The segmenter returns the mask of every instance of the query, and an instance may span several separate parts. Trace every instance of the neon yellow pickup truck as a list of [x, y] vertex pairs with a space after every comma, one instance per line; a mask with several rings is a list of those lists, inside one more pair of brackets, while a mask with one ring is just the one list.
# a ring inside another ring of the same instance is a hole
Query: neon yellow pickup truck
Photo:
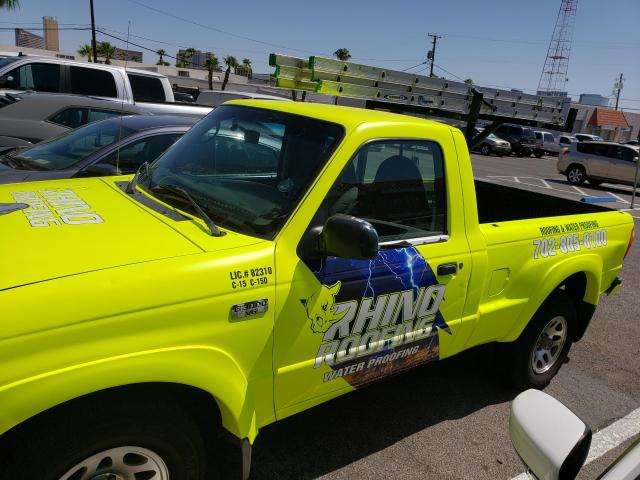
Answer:
[[388, 376], [447, 357], [479, 344], [496, 343], [509, 375], [518, 386], [544, 387], [561, 367], [571, 345], [582, 337], [602, 294], [612, 292], [620, 286], [619, 273], [633, 236], [633, 219], [626, 213], [474, 180], [469, 155], [462, 133], [456, 128], [414, 117], [327, 105], [256, 100], [229, 102], [204, 118], [152, 165], [144, 165], [134, 177], [84, 178], [0, 186], [0, 474], [13, 479], [62, 480], [110, 479], [199, 480], [216, 476], [222, 462], [216, 442], [222, 432], [237, 441], [242, 478], [249, 476], [251, 447], [261, 427]]

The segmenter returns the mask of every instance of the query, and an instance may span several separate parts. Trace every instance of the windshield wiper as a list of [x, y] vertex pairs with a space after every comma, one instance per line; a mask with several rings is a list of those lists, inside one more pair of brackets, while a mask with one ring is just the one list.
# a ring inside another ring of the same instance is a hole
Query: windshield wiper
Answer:
[[15, 167], [19, 168], [23, 168], [29, 170], [48, 170], [42, 166], [30, 161], [30, 159], [19, 155], [14, 155], [8, 154], [4, 156], [8, 161], [12, 163]]
[[213, 221], [204, 211], [186, 190], [176, 185], [164, 184], [159, 184], [151, 188], [151, 191], [155, 193], [162, 190], [176, 194], [185, 199], [190, 203], [208, 227], [211, 236], [219, 237], [224, 235], [225, 232], [220, 231]]
[[125, 191], [129, 194], [133, 194], [136, 193], [136, 188], [139, 178], [140, 173], [144, 168], [145, 177], [148, 177], [149, 173], [149, 166], [148, 162], [143, 162], [145, 163], [141, 164], [136, 173], [130, 182], [128, 183]]

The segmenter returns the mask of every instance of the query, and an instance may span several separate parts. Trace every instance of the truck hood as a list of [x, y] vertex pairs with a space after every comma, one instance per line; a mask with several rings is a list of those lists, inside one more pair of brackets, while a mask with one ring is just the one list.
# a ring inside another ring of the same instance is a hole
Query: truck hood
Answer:
[[[190, 219], [176, 222], [143, 206], [118, 189], [113, 182], [97, 178], [87, 178], [0, 185], [0, 290], [71, 275], [114, 267], [172, 257], [202, 253], [204, 249], [187, 236], [174, 224], [196, 223]], [[248, 237], [230, 233], [208, 250], [231, 248], [249, 242]], [[28, 208], [5, 213], [8, 207], [16, 207], [15, 203], [27, 204]], [[211, 239], [201, 230], [196, 226], [192, 229]]]

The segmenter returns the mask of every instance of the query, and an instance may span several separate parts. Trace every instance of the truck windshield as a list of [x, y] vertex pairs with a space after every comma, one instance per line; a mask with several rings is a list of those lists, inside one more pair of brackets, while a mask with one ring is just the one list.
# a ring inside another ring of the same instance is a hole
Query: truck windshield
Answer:
[[[344, 129], [338, 125], [318, 120], [271, 110], [231, 105], [226, 105], [218, 108], [198, 123], [149, 168], [148, 176], [140, 177], [139, 184], [149, 193], [159, 198], [161, 190], [153, 191], [154, 186], [163, 185], [177, 186], [188, 192], [213, 221], [221, 227], [262, 238], [273, 239], [289, 216], [317, 174], [330, 157], [344, 135]], [[166, 194], [161, 200], [194, 214], [193, 207], [174, 195]]]

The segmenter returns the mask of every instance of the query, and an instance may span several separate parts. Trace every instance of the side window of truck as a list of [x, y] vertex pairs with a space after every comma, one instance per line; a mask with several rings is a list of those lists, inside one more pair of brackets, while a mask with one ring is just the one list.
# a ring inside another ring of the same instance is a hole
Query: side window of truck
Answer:
[[45, 63], [30, 63], [16, 68], [3, 75], [2, 87], [20, 90], [33, 90], [43, 92], [51, 92], [56, 93], [60, 92], [60, 65]]
[[160, 78], [136, 74], [128, 73], [128, 77], [130, 82], [133, 95], [135, 101], [148, 102], [165, 102], [166, 100], [165, 94], [162, 82]]
[[443, 156], [439, 146], [436, 142], [408, 140], [389, 140], [370, 143], [362, 147], [345, 168], [327, 196], [326, 205], [329, 215], [340, 213], [355, 216], [369, 221], [377, 230], [381, 241], [391, 241], [437, 235], [446, 233], [446, 205]]
[[70, 66], [70, 85], [71, 93], [82, 95], [89, 95], [114, 98], [118, 96], [115, 81], [113, 75], [108, 71], [100, 69]]

